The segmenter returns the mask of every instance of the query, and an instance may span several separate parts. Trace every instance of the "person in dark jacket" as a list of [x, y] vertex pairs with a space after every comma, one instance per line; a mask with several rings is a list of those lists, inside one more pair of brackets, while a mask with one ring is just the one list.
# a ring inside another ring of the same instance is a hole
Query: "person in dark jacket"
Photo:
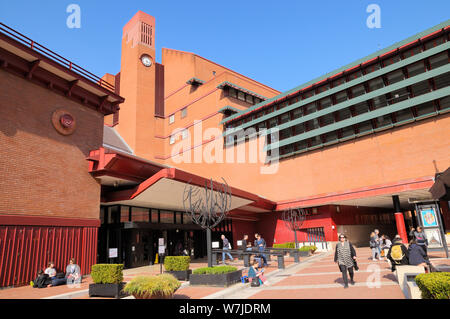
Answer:
[[334, 260], [338, 264], [339, 268], [342, 273], [342, 277], [344, 282], [344, 288], [348, 288], [347, 270], [350, 276], [350, 284], [354, 285], [355, 283], [353, 279], [354, 277], [354, 273], [353, 269], [355, 265], [356, 256], [356, 252], [352, 244], [349, 242], [344, 234], [339, 235], [339, 241], [336, 245], [335, 255]]
[[48, 287], [51, 283], [51, 279], [50, 279], [48, 274], [44, 273], [44, 272], [42, 269], [38, 271], [37, 276], [35, 280], [31, 282], [32, 287], [35, 288], [44, 288]]
[[[408, 265], [409, 263], [409, 254], [408, 250], [404, 244], [402, 243], [402, 239], [398, 236], [397, 238], [397, 235], [394, 239], [392, 244], [388, 251], [387, 256], [386, 254], [387, 259], [391, 262], [391, 269], [393, 272], [396, 270], [396, 266], [403, 265]], [[401, 252], [401, 258], [392, 255], [393, 250], [397, 250], [397, 246], [400, 246]]]
[[418, 226], [416, 231], [414, 231], [414, 237], [411, 239], [415, 239], [417, 245], [419, 245], [424, 251], [426, 256], [427, 254], [427, 249], [428, 241], [426, 236], [424, 232], [423, 231], [422, 227]]
[[422, 246], [419, 245], [415, 239], [412, 239], [409, 244], [408, 253], [409, 251], [409, 264], [412, 265], [422, 266], [427, 270], [429, 270], [429, 261], [425, 258], [427, 258], [427, 256], [425, 252], [422, 247]]

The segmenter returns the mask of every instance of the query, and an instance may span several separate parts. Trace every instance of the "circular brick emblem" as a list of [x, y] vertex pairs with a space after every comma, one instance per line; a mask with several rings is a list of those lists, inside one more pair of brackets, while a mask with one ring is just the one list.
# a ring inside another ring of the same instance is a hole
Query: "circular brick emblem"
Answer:
[[76, 127], [76, 122], [75, 118], [71, 113], [64, 109], [58, 109], [53, 112], [52, 117], [52, 123], [54, 127], [58, 132], [59, 133], [63, 135], [70, 135], [75, 131]]

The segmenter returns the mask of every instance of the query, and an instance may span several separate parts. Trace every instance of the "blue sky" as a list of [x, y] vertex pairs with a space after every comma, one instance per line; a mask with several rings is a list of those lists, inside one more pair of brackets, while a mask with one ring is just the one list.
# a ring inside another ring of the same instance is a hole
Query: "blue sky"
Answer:
[[[163, 47], [193, 52], [281, 91], [290, 89], [440, 23], [449, 18], [450, 4], [449, 0], [417, 1], [342, 0], [338, 1], [283, 1], [250, 0], [206, 1], [163, 1], [139, 0], [117, 1], [89, 0], [44, 0], [40, 1], [0, 0], [0, 21], [100, 76], [107, 72], [115, 74], [120, 70], [121, 38], [123, 25], [140, 9], [156, 18], [156, 30], [157, 62], [161, 60], [161, 51]], [[65, 9], [72, 3], [81, 6], [81, 29], [71, 29], [66, 26], [68, 14]], [[366, 19], [372, 13], [366, 13], [368, 4], [378, 4], [381, 10], [381, 28], [370, 29], [366, 25]]]

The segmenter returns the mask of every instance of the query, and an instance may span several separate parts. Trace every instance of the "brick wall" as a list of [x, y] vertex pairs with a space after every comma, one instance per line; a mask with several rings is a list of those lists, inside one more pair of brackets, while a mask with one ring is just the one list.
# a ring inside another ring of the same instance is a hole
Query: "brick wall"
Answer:
[[[99, 219], [100, 185], [88, 172], [88, 163], [85, 159], [90, 150], [97, 149], [102, 145], [103, 131], [103, 115], [42, 87], [37, 86], [26, 80], [0, 70], [0, 214], [12, 214]], [[58, 133], [52, 125], [51, 118], [53, 111], [62, 107], [75, 117], [77, 127], [73, 135], [65, 136]]]

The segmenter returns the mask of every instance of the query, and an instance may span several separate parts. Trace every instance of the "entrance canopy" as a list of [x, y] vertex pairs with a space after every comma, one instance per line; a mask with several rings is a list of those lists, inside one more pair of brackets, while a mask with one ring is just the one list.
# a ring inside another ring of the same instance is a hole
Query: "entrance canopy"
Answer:
[[[92, 151], [88, 159], [90, 163], [90, 173], [101, 181], [102, 187], [102, 204], [109, 205], [115, 205], [119, 204], [133, 206], [184, 211], [183, 197], [186, 186], [191, 186], [197, 188], [203, 188], [210, 185], [210, 179], [143, 159], [132, 155], [102, 148], [98, 150]], [[251, 193], [233, 187], [229, 185], [231, 194], [231, 205], [230, 210], [241, 208], [264, 211], [270, 211], [274, 208], [275, 203]], [[221, 189], [219, 181], [213, 181], [213, 189]]]

